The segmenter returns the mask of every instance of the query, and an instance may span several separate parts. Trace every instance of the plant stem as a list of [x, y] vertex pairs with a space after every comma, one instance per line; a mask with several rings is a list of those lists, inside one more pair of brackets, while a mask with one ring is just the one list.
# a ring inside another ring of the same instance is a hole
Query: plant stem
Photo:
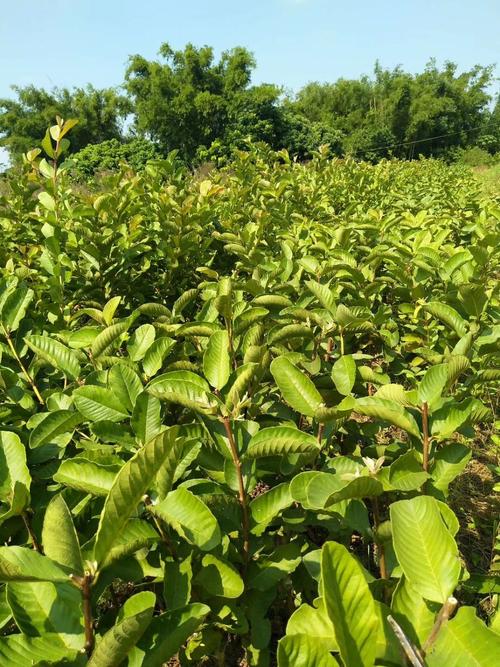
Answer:
[[86, 572], [81, 585], [83, 604], [84, 627], [85, 637], [85, 641], [84, 648], [88, 658], [91, 657], [94, 647], [95, 640], [94, 635], [94, 631], [92, 615], [91, 596], [91, 588], [93, 577], [89, 572]]
[[340, 331], [340, 355], [343, 356], [344, 354], [344, 341], [343, 330], [341, 326]]
[[21, 360], [17, 352], [10, 336], [8, 332], [2, 326], [4, 335], [6, 339], [10, 350], [12, 354], [16, 360], [25, 378], [30, 385], [37, 399], [41, 405], [45, 404], [43, 399], [33, 379], [24, 365]]
[[378, 540], [378, 531], [380, 524], [380, 510], [377, 496], [372, 499], [373, 517], [374, 517], [375, 539], [375, 544], [376, 552], [378, 557], [379, 565], [380, 575], [382, 579], [387, 580], [388, 576], [386, 560], [385, 553], [385, 549], [383, 545]]
[[319, 445], [321, 446], [322, 437], [323, 437], [324, 428], [324, 424], [322, 423], [321, 422], [318, 426], [317, 439]]
[[39, 553], [43, 553], [42, 547], [41, 547], [33, 530], [29, 514], [26, 511], [22, 513], [22, 518], [32, 543], [33, 550]]
[[409, 661], [413, 667], [425, 667], [425, 665], [418, 653], [418, 651], [408, 639], [399, 625], [390, 614], [387, 619], [393, 631]]
[[239, 501], [242, 512], [243, 551], [245, 569], [249, 559], [249, 535], [250, 531], [247, 499], [241, 467], [241, 463], [230, 424], [229, 417], [225, 416], [222, 419], [228, 440], [234, 465], [235, 465], [238, 480], [239, 494]]
[[429, 635], [422, 648], [424, 655], [426, 653], [436, 640], [441, 627], [447, 622], [456, 608], [458, 603], [457, 599], [453, 597], [449, 597], [443, 605], [440, 610], [437, 617], [430, 634]]
[[424, 402], [422, 406], [422, 416], [423, 438], [423, 469], [426, 473], [428, 471], [429, 461], [429, 448], [430, 440], [429, 442], [428, 421], [428, 403]]
[[324, 361], [327, 362], [330, 360], [331, 355], [333, 348], [334, 341], [332, 337], [331, 336], [328, 338], [327, 349], [324, 355]]

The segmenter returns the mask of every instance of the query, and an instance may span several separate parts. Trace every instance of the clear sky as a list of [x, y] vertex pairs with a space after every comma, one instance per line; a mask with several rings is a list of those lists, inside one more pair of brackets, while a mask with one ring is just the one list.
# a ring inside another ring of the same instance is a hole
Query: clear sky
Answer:
[[310, 80], [331, 81], [341, 76], [354, 77], [371, 72], [376, 58], [386, 67], [401, 65], [410, 72], [420, 71], [431, 56], [441, 63], [447, 59], [457, 62], [461, 68], [500, 62], [500, 0], [233, 0], [0, 0], [0, 97], [10, 95], [9, 85], [33, 84], [44, 87], [81, 85], [90, 82], [99, 87], [120, 85], [127, 58], [136, 52], [153, 59], [162, 41], [180, 49], [188, 42], [212, 45], [217, 53], [240, 44], [254, 52], [258, 65], [253, 81], [279, 83], [295, 91]]

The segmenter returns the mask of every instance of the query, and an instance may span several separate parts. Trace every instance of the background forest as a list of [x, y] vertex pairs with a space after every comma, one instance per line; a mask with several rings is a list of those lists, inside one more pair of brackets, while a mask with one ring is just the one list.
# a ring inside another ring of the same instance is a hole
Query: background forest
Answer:
[[321, 144], [329, 144], [332, 154], [374, 161], [387, 157], [410, 159], [423, 155], [487, 165], [500, 150], [500, 101], [491, 97], [494, 67], [480, 65], [462, 73], [454, 63], [446, 62], [441, 68], [431, 59], [422, 73], [412, 74], [399, 67], [391, 70], [376, 64], [372, 75], [326, 83], [310, 82], [295, 94], [273, 84], [251, 85], [256, 62], [251, 52], [240, 46], [224, 52], [217, 61], [212, 48], [188, 45], [182, 50], [175, 50], [165, 42], [160, 48], [158, 60], [149, 60], [139, 55], [130, 56], [121, 88], [97, 89], [90, 84], [83, 88], [46, 90], [37, 86], [13, 87], [13, 98], [0, 100], [0, 144], [7, 148], [12, 163], [20, 162], [22, 153], [36, 146], [55, 116], [79, 118], [79, 125], [73, 129], [71, 147], [83, 176], [90, 176], [95, 170], [112, 169], [123, 159], [138, 169], [149, 159], [176, 151], [187, 164], [194, 165], [209, 161], [222, 163], [250, 142], [265, 142], [274, 150], [286, 149], [300, 159], [308, 159]]

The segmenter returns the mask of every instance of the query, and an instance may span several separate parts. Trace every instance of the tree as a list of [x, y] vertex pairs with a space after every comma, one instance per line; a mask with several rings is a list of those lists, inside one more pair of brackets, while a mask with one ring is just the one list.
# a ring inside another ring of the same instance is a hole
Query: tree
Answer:
[[122, 122], [131, 109], [128, 100], [113, 89], [96, 89], [90, 85], [83, 88], [76, 88], [71, 91], [65, 88], [50, 91], [32, 85], [24, 87], [13, 87], [17, 99], [0, 99], [0, 135], [3, 135], [0, 144], [6, 147], [13, 161], [18, 160], [21, 154], [38, 145], [43, 137], [47, 127], [53, 124], [55, 116], [78, 118], [79, 122], [72, 132], [71, 139], [71, 151], [77, 151], [90, 143], [99, 143], [106, 140], [122, 138]]

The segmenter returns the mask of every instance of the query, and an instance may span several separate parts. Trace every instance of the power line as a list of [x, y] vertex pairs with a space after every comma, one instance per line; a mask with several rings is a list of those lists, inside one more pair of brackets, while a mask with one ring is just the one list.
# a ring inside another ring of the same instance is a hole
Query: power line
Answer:
[[367, 151], [375, 152], [391, 148], [403, 146], [413, 146], [416, 144], [456, 135], [461, 134], [464, 132], [472, 132], [497, 123], [494, 121], [490, 122], [476, 127], [470, 128], [466, 130], [464, 129], [454, 132], [416, 140], [392, 144], [370, 148], [361, 148], [355, 151], [351, 155], [361, 152], [369, 152]]

